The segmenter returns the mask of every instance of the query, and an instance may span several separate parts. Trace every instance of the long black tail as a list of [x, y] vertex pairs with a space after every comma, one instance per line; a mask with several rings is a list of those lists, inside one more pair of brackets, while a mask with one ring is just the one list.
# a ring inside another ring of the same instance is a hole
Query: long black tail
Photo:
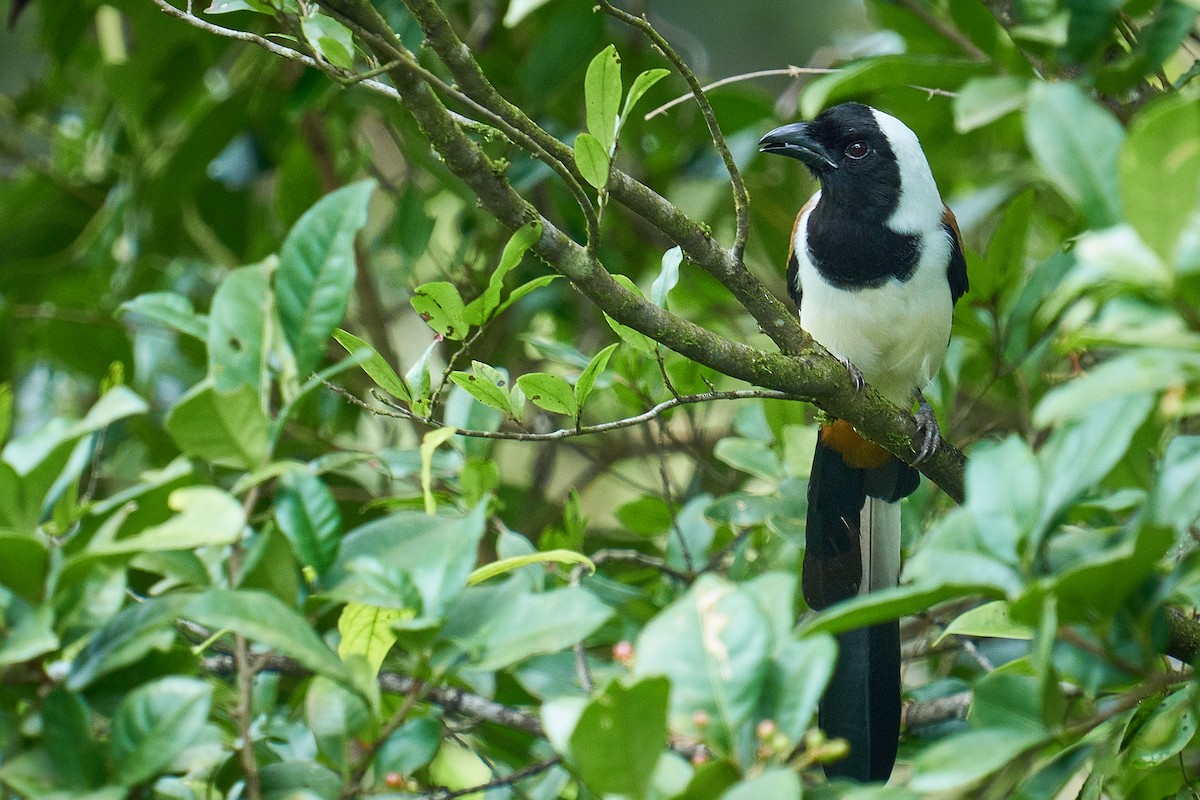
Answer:
[[[920, 478], [915, 470], [890, 457], [880, 466], [865, 468], [849, 467], [839, 452], [818, 441], [809, 482], [806, 542], [802, 581], [804, 595], [811, 608], [820, 609], [871, 590], [894, 585], [898, 576], [900, 547], [899, 500], [914, 490]], [[898, 621], [839, 634], [839, 658], [820, 707], [819, 724], [828, 735], [848, 740], [850, 756], [826, 767], [827, 774], [865, 780], [886, 780], [892, 771], [897, 750], [900, 721], [900, 665]]]

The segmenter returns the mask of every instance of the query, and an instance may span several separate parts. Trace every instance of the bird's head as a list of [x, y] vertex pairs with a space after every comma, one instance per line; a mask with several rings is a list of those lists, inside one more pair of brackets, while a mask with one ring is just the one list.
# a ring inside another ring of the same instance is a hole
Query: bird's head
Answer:
[[895, 117], [860, 103], [848, 102], [827, 109], [811, 121], [788, 124], [769, 131], [759, 142], [760, 151], [796, 158], [808, 167], [822, 185], [822, 203], [828, 202], [851, 213], [887, 220], [895, 230], [924, 226], [927, 221], [907, 218], [941, 215], [941, 203], [927, 160], [914, 133]]

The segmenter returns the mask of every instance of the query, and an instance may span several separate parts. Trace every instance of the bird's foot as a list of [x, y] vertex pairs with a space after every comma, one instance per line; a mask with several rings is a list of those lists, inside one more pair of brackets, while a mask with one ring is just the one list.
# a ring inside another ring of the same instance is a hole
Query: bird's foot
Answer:
[[862, 390], [866, 384], [863, 374], [848, 358], [838, 357], [838, 361], [845, 367], [849, 374], [856, 394]]
[[921, 464], [936, 452], [941, 443], [940, 431], [935, 412], [920, 390], [915, 391], [918, 402], [918, 409], [915, 416], [918, 432], [921, 438], [921, 444], [915, 460], [915, 464]]

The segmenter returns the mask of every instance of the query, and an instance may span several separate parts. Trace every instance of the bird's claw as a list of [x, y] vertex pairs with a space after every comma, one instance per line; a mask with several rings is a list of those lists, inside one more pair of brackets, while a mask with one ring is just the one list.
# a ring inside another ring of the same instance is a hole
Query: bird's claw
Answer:
[[937, 451], [941, 443], [940, 431], [935, 412], [919, 390], [915, 393], [918, 401], [918, 409], [915, 416], [918, 432], [921, 438], [921, 445], [917, 452], [917, 456], [914, 463], [921, 464]]
[[865, 386], [866, 382], [862, 373], [848, 358], [838, 357], [838, 361], [844, 366], [850, 375], [855, 393], [861, 392]]

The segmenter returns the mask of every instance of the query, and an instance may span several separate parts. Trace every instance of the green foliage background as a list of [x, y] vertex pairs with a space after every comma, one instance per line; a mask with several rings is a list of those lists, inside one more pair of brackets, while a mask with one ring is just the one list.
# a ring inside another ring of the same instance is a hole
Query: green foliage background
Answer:
[[[679, 406], [642, 425], [573, 438], [569, 430], [630, 417], [674, 396], [749, 389], [613, 321], [530, 251], [541, 230], [533, 223], [510, 233], [486, 215], [397, 101], [167, 16], [150, 0], [36, 2], [5, 36], [0, 131], [0, 780], [9, 797], [352, 797], [623, 798], [1194, 797], [1197, 771], [1194, 610], [1200, 600], [1200, 406], [1200, 41], [1195, 0], [868, 2], [869, 25], [822, 17], [821, 28], [859, 31], [817, 54], [833, 74], [735, 83], [711, 92], [712, 108], [753, 199], [746, 266], [783, 297], [782, 263], [794, 214], [813, 187], [797, 165], [756, 155], [757, 138], [773, 125], [854, 98], [899, 115], [917, 132], [965, 234], [971, 280], [943, 371], [929, 392], [947, 438], [969, 453], [961, 506], [928, 482], [905, 505], [905, 586], [813, 615], [797, 593], [813, 410], [794, 400], [754, 398]], [[727, 175], [694, 103], [642, 119], [687, 87], [639, 33], [577, 1], [441, 4], [490, 81], [528, 116], [575, 150], [589, 203], [604, 214], [588, 245], [607, 269], [656, 304], [730, 339], [774, 349], [725, 287], [684, 258], [666, 234], [607, 196], [613, 164], [654, 189], [728, 244], [736, 228]], [[814, 710], [835, 656], [832, 632], [903, 614], [909, 716], [894, 786], [862, 788], [823, 783], [819, 765], [842, 752], [815, 730]], [[370, 48], [326, 8], [291, 1], [219, 0], [201, 18], [302, 49], [333, 69], [371, 70]], [[492, 164], [548, 220], [581, 243], [590, 235], [578, 198], [553, 171], [487, 126], [470, 125]], [[373, 4], [432, 74], [447, 78], [405, 2]], [[461, 429], [564, 436], [543, 442], [456, 435]], [[623, 104], [632, 87], [646, 90], [632, 113]]]

